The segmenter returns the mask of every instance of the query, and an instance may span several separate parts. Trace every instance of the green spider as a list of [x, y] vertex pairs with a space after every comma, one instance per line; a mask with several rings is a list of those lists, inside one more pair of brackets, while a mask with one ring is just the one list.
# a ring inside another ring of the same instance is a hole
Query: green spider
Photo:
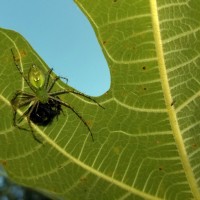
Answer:
[[[11, 103], [14, 112], [13, 117], [13, 124], [19, 128], [24, 130], [21, 126], [17, 125], [26, 117], [32, 134], [35, 140], [40, 141], [35, 135], [31, 123], [33, 123], [37, 125], [46, 126], [52, 122], [54, 118], [58, 116], [62, 110], [61, 106], [68, 108], [79, 118], [89, 131], [93, 141], [94, 141], [93, 135], [89, 126], [82, 117], [71, 105], [67, 103], [62, 101], [59, 97], [59, 95], [72, 93], [83, 97], [89, 99], [102, 108], [104, 108], [100, 104], [90, 97], [83, 94], [74, 90], [64, 90], [51, 92], [55, 84], [59, 79], [64, 77], [57, 76], [51, 79], [51, 74], [54, 69], [50, 69], [46, 74], [34, 64], [30, 68], [28, 74], [28, 78], [24, 75], [16, 61], [14, 53], [11, 48], [11, 50], [15, 65], [29, 87], [31, 89], [32, 93], [19, 90], [15, 93], [14, 97], [11, 99]], [[17, 109], [28, 106], [22, 116], [17, 120]]]

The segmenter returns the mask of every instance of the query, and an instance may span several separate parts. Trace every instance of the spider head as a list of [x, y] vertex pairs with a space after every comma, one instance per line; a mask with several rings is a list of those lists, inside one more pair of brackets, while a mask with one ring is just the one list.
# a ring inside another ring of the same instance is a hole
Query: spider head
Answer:
[[36, 88], [36, 89], [41, 88], [44, 86], [45, 82], [45, 76], [43, 72], [34, 64], [33, 64], [30, 69], [28, 74], [28, 78], [32, 86]]

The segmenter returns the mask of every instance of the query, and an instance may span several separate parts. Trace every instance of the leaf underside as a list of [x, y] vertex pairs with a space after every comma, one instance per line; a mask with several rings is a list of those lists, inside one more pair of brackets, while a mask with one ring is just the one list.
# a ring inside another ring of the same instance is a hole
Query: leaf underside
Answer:
[[[43, 140], [43, 145], [36, 142], [29, 131], [20, 130], [12, 125], [13, 113], [10, 103], [11, 98], [17, 90], [31, 91], [17, 70], [12, 58], [11, 49], [15, 51], [22, 70], [26, 74], [33, 63], [48, 71], [48, 67], [31, 47], [23, 37], [14, 31], [0, 29], [0, 119], [0, 160], [9, 175], [14, 181], [50, 194], [55, 198], [72, 199], [91, 199], [110, 200], [114, 199], [133, 200], [149, 199], [156, 200], [177, 200], [200, 199], [200, 92], [200, 20], [200, 3], [195, 0], [160, 0], [139, 0], [135, 1], [125, 0], [75, 0], [77, 4], [91, 22], [108, 63], [111, 75], [111, 88], [107, 93], [96, 99], [105, 109], [81, 97], [69, 94], [61, 96], [62, 100], [69, 103], [82, 116], [93, 132], [94, 138], [93, 142], [87, 129], [74, 113], [67, 109], [47, 127], [38, 127], [33, 124], [34, 132]], [[54, 91], [71, 88], [59, 80], [54, 89]], [[22, 124], [23, 127], [29, 128], [25, 119]], [[22, 114], [24, 110], [18, 110], [18, 117]]]

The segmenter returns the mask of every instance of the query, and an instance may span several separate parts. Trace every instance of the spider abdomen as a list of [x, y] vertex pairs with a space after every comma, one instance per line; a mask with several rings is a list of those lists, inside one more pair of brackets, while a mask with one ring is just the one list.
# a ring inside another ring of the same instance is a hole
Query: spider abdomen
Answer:
[[34, 64], [33, 64], [30, 69], [29, 71], [28, 78], [32, 86], [38, 89], [38, 88], [42, 88], [44, 86], [45, 80], [45, 76], [43, 72]]

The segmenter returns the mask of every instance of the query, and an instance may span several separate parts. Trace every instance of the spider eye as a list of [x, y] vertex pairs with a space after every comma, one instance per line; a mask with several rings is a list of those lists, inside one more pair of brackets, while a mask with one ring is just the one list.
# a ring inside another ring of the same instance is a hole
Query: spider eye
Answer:
[[28, 78], [30, 82], [35, 88], [39, 88], [43, 87], [45, 82], [45, 78], [44, 74], [36, 65], [32, 65], [29, 71]]

